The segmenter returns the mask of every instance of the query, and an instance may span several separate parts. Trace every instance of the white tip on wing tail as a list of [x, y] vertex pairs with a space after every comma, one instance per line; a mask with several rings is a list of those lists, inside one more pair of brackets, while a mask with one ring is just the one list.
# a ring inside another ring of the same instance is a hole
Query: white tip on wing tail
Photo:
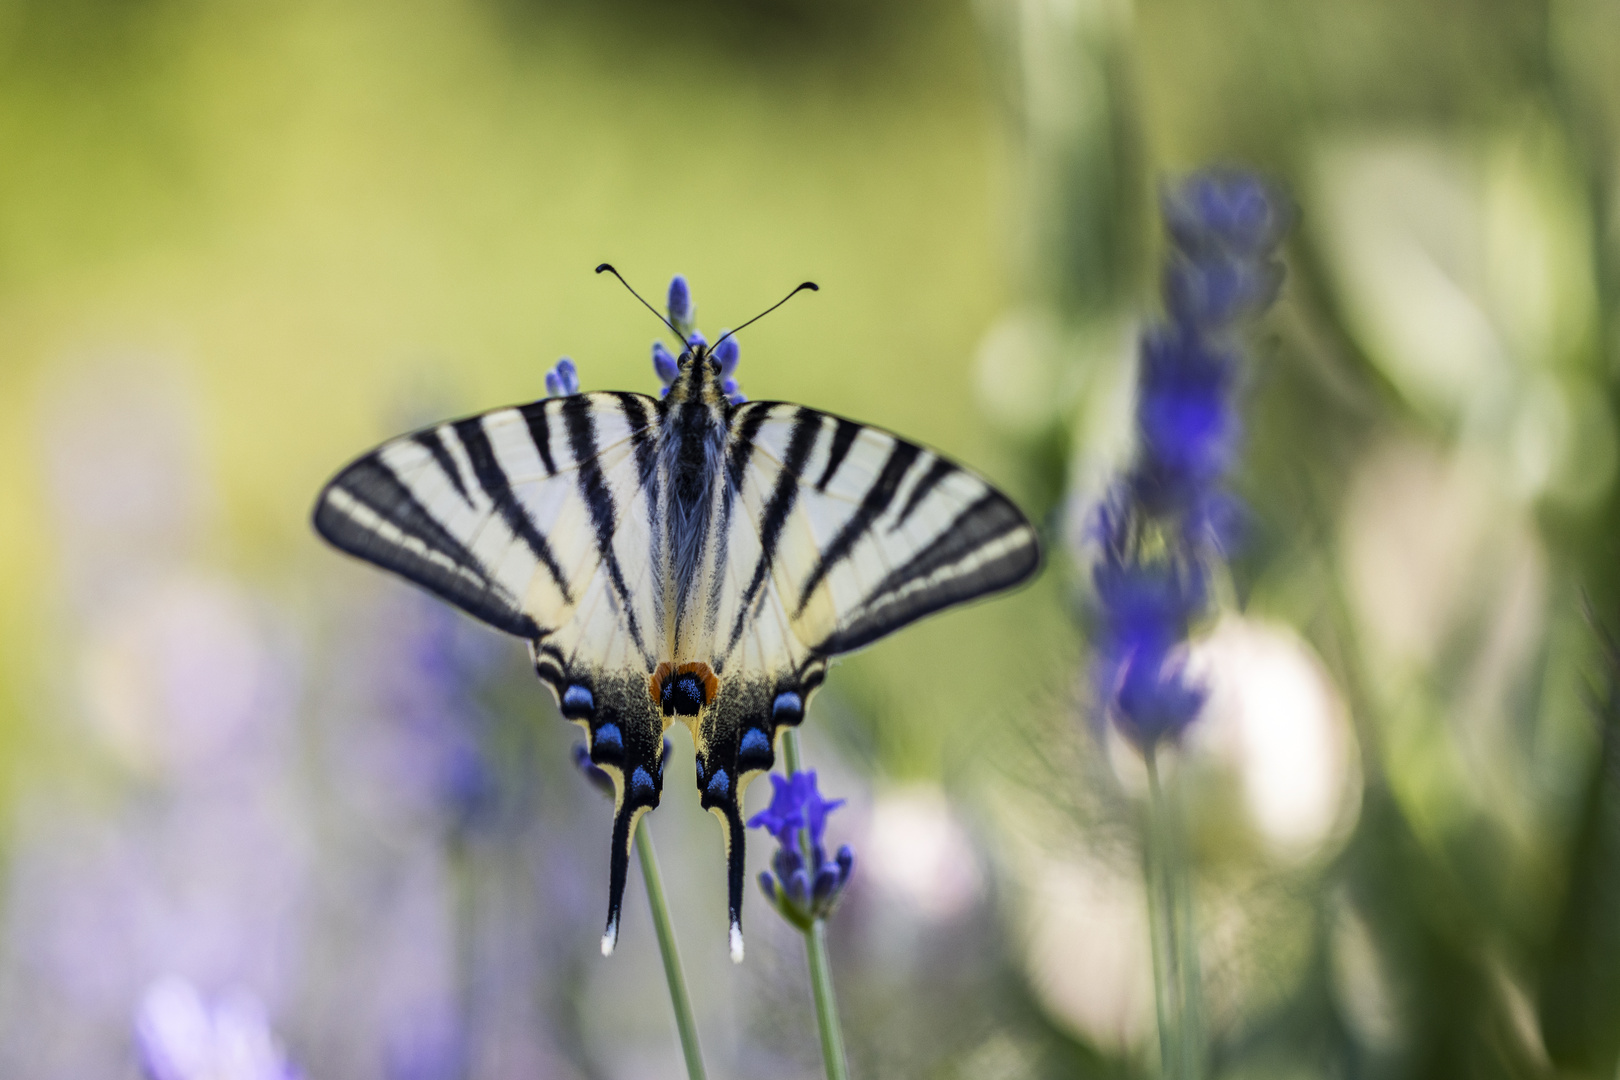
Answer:
[[744, 941], [741, 929], [736, 923], [730, 927], [730, 958], [735, 963], [741, 963], [744, 958]]

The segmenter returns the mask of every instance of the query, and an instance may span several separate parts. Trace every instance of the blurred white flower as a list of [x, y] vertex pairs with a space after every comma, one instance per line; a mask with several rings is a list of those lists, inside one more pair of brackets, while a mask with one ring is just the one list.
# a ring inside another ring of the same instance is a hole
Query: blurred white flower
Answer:
[[1308, 644], [1284, 625], [1230, 615], [1194, 646], [1190, 663], [1211, 691], [1201, 717], [1189, 730], [1188, 752], [1230, 768], [1239, 780], [1248, 817], [1273, 854], [1298, 858], [1313, 852], [1334, 835], [1345, 835], [1358, 812], [1361, 787], [1359, 757], [1345, 706], [1333, 682]]
[[261, 1003], [242, 991], [206, 1002], [192, 984], [170, 976], [153, 984], [145, 992], [135, 1019], [136, 1042], [145, 1069], [152, 1080], [295, 1080], [297, 1074], [277, 1046]]
[[927, 920], [943, 923], [965, 912], [980, 897], [984, 879], [971, 840], [952, 813], [944, 793], [933, 785], [914, 785], [879, 795], [873, 808], [868, 837], [855, 846], [862, 852], [862, 873], [870, 874], [874, 882], [909, 905]]
[[1051, 1013], [1100, 1046], [1126, 1051], [1153, 1029], [1152, 967], [1145, 897], [1137, 867], [1122, 868], [1090, 856], [1070, 861], [1042, 860], [1030, 882], [1026, 963], [1033, 987]]

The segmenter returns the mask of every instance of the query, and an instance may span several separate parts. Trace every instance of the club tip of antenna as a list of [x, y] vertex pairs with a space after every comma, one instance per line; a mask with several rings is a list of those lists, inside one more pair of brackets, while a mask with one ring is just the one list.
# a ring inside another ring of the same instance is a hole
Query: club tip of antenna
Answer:
[[807, 289], [811, 291], [819, 291], [819, 287], [814, 281], [807, 281], [800, 284], [797, 291]]
[[599, 274], [603, 272], [616, 272], [615, 268], [610, 263], [604, 262], [595, 267], [595, 273]]

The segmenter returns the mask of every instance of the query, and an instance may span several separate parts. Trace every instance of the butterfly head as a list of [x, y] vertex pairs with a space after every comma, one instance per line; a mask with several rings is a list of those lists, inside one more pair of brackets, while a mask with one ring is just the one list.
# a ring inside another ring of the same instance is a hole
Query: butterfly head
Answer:
[[729, 341], [723, 341], [719, 350], [709, 347], [701, 334], [693, 333], [688, 342], [688, 347], [676, 361], [677, 373], [668, 390], [667, 399], [671, 404], [694, 402], [718, 408], [724, 408], [736, 391], [736, 385], [725, 369], [723, 353]]

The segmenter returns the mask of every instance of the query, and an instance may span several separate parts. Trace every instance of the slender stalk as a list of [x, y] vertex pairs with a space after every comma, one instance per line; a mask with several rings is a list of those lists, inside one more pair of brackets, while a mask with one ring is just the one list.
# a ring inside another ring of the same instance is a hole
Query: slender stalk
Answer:
[[1157, 1025], [1162, 1075], [1169, 1076], [1175, 1063], [1180, 1061], [1178, 1011], [1175, 999], [1177, 982], [1173, 972], [1171, 923], [1172, 915], [1168, 908], [1163, 848], [1158, 839], [1158, 777], [1154, 749], [1149, 745], [1144, 754], [1149, 780], [1151, 799], [1148, 811], [1148, 834], [1144, 858]]
[[689, 995], [686, 985], [657, 862], [644, 815], [637, 825], [635, 842], [645, 883], [689, 1080], [705, 1080], [705, 1072]]
[[1155, 755], [1151, 749], [1144, 756], [1149, 782], [1149, 901], [1155, 957], [1155, 994], [1158, 1010], [1163, 1074], [1176, 1080], [1201, 1080], [1204, 1072], [1205, 1050], [1202, 1028], [1201, 981], [1193, 923], [1191, 879], [1181, 845], [1179, 807], [1161, 783]]
[[[815, 918], [805, 936], [807, 955], [825, 1070], [828, 1080], [848, 1080], [847, 1061], [834, 993], [824, 919]], [[799, 772], [801, 762], [796, 730], [789, 728], [783, 732], [782, 741], [784, 764], [789, 775]], [[800, 839], [801, 852], [808, 863], [812, 852], [807, 830], [801, 830]]]
[[825, 919], [814, 919], [805, 938], [823, 1056], [828, 1080], [848, 1080], [847, 1064], [840, 1023], [838, 1017], [826, 940]]

